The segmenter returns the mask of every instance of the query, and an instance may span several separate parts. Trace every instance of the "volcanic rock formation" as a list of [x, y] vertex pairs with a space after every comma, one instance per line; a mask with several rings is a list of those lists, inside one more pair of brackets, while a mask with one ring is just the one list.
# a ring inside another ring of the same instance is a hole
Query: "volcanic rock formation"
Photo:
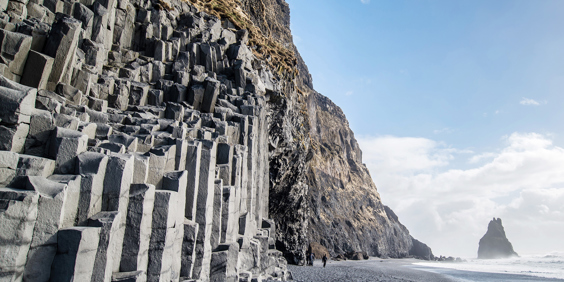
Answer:
[[379, 195], [366, 167], [362, 162], [362, 157], [360, 149], [341, 109], [327, 98], [314, 92], [309, 95], [308, 108], [311, 128], [310, 135], [312, 139], [312, 157], [308, 164], [307, 177], [310, 189], [308, 199], [311, 209], [308, 238], [313, 241], [319, 242], [335, 254], [353, 251], [365, 251], [371, 256], [400, 258], [407, 256], [412, 245], [412, 240], [407, 229], [401, 224], [393, 211], [389, 208], [383, 205]]
[[372, 256], [405, 257], [415, 242], [390, 208], [384, 206], [361, 158], [361, 152], [343, 112], [327, 98], [315, 92], [307, 68], [293, 44], [289, 26], [289, 6], [282, 0], [112, 0], [0, 0], [0, 190], [0, 281], [191, 281], [248, 281], [265, 278], [290, 279], [285, 262], [303, 263], [309, 242], [319, 242], [332, 254], [357, 252]]
[[513, 257], [518, 255], [513, 249], [512, 245], [507, 238], [500, 218], [493, 218], [488, 225], [488, 229], [485, 235], [479, 240], [478, 259], [492, 259]]
[[390, 208], [384, 206], [366, 167], [362, 162], [361, 151], [345, 116], [341, 109], [329, 99], [314, 90], [311, 75], [293, 43], [290, 28], [290, 11], [286, 2], [278, 0], [244, 0], [242, 9], [246, 11], [255, 26], [286, 48], [293, 51], [299, 72], [293, 80], [293, 88], [283, 87], [282, 95], [272, 96], [268, 103], [270, 116], [269, 142], [270, 156], [270, 215], [277, 223], [277, 249], [283, 251], [290, 263], [304, 263], [305, 253], [310, 242], [321, 243], [333, 255], [354, 251], [365, 252], [372, 256], [391, 257], [399, 258], [409, 256], [414, 242], [407, 229]]
[[276, 228], [268, 213], [269, 183], [267, 98], [281, 87], [265, 62], [257, 58], [249, 47], [249, 30], [232, 28], [230, 24], [200, 11], [185, 1], [104, 0], [82, 1], [17, 1], [0, 1], [0, 137], [0, 214], [1, 238], [0, 281], [177, 281], [191, 279], [206, 281], [234, 281], [266, 278], [285, 279], [290, 277], [283, 254], [274, 249]]
[[434, 260], [435, 258], [430, 247], [416, 239], [412, 238], [413, 245], [412, 246], [409, 252], [409, 255], [419, 259], [428, 260]]

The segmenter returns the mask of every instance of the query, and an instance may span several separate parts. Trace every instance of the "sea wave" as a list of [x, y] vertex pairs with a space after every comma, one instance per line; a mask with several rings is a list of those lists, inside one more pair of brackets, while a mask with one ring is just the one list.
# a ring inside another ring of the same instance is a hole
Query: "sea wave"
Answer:
[[525, 275], [548, 278], [564, 279], [564, 253], [554, 252], [549, 254], [535, 255], [525, 255], [518, 257], [503, 259], [482, 260], [476, 259], [468, 259], [464, 262], [457, 263], [447, 262], [427, 262], [415, 263], [415, 265], [453, 269], [467, 271]]

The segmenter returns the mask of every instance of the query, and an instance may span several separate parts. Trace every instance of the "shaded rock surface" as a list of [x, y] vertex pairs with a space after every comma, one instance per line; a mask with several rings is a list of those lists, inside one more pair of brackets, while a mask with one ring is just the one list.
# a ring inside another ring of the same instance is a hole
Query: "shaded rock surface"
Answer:
[[513, 249], [512, 245], [507, 238], [505, 232], [502, 222], [501, 218], [493, 218], [488, 225], [488, 229], [485, 235], [480, 239], [479, 244], [478, 255], [478, 259], [492, 259], [512, 257], [518, 255]]
[[435, 258], [430, 247], [416, 239], [412, 238], [413, 245], [412, 246], [409, 252], [409, 255], [419, 259], [428, 260], [434, 260]]

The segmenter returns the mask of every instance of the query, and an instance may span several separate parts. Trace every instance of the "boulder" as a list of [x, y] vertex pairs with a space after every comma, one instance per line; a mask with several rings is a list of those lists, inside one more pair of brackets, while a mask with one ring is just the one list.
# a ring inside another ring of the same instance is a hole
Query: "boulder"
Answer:
[[367, 259], [369, 258], [366, 252], [351, 251], [344, 254], [347, 259], [354, 260], [360, 260]]

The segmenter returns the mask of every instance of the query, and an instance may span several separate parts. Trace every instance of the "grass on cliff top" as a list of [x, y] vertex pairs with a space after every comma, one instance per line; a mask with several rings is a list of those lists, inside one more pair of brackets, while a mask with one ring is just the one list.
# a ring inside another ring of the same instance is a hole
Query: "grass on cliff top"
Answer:
[[[293, 78], [298, 76], [298, 71], [296, 67], [297, 61], [292, 51], [284, 47], [272, 38], [270, 34], [266, 35], [261, 32], [240, 7], [239, 0], [188, 0], [201, 11], [203, 11], [220, 19], [227, 19], [233, 23], [238, 29], [247, 29], [249, 32], [249, 46], [255, 46], [252, 51], [258, 58], [267, 62], [279, 75]], [[266, 19], [263, 15], [262, 21], [266, 23]]]

